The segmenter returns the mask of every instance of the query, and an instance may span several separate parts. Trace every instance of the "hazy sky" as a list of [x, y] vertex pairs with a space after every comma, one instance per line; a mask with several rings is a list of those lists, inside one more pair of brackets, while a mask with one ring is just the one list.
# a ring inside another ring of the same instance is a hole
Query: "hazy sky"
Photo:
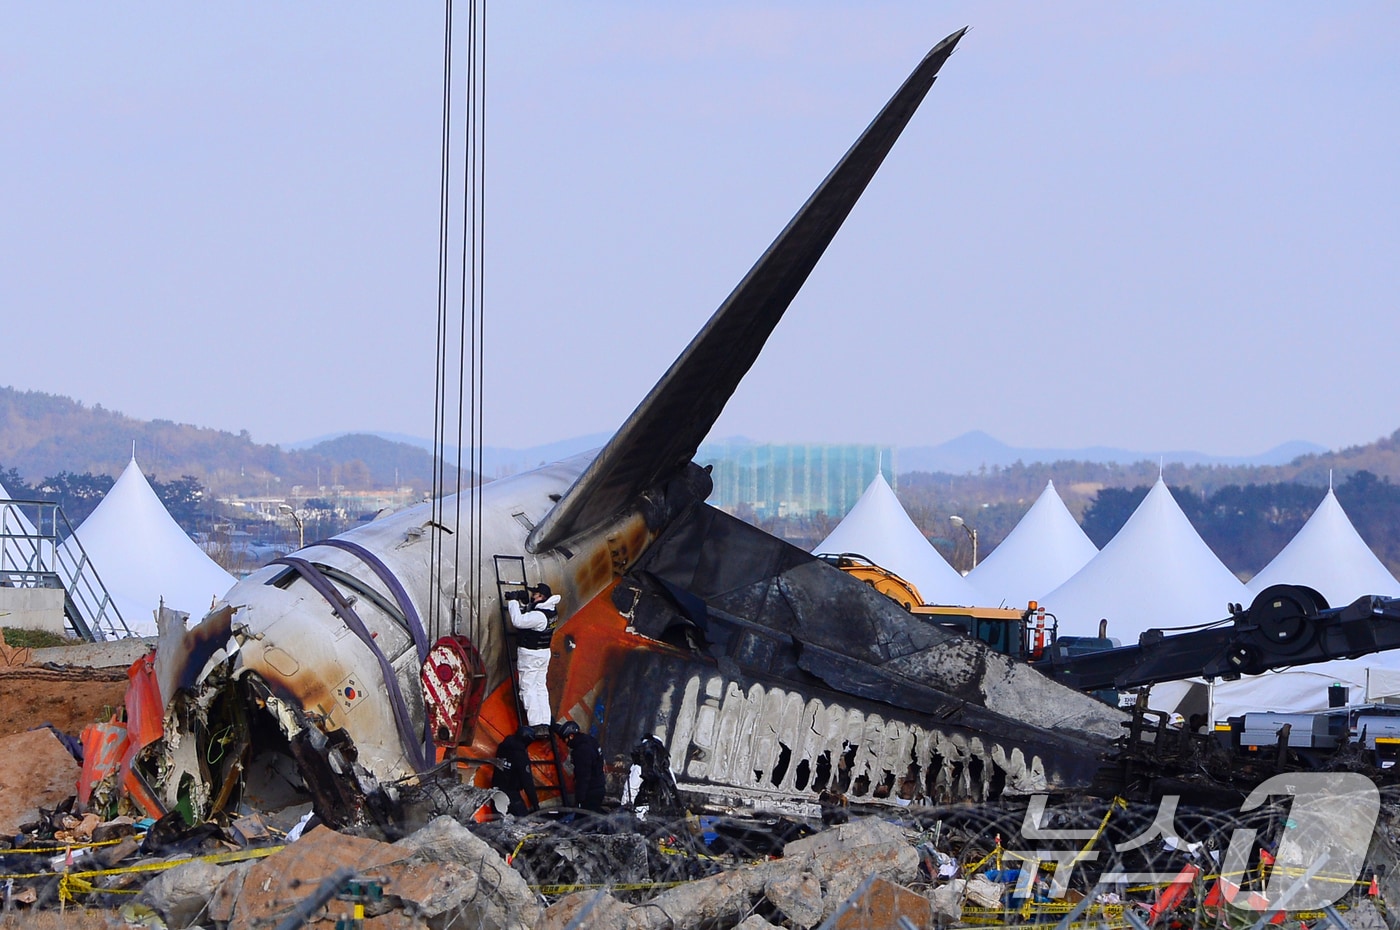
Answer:
[[[1192, 448], [1216, 454], [1250, 454], [1294, 438], [1343, 447], [1400, 428], [1394, 359], [1400, 326], [1400, 7], [1393, 3], [786, 3], [512, 2], [491, 5], [487, 177], [488, 442], [521, 446], [616, 428], [926, 51], [961, 25], [973, 27], [713, 432], [776, 441], [872, 441], [930, 445], [979, 428], [1015, 445]], [[257, 441], [291, 441], [353, 428], [431, 435], [438, 206], [441, 10], [435, 3], [0, 3], [0, 313], [6, 345], [0, 383], [71, 396], [130, 414], [250, 432]]]

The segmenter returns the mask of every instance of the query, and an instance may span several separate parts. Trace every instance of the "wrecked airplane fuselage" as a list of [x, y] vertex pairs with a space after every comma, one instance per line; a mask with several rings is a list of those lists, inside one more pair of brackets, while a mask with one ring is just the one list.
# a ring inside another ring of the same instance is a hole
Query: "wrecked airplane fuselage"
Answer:
[[670, 765], [682, 787], [760, 802], [766, 797], [813, 799], [828, 789], [854, 799], [985, 799], [1090, 785], [1111, 740], [1121, 733], [1121, 714], [971, 640], [912, 617], [872, 589], [810, 555], [708, 506], [698, 505], [674, 522], [605, 599], [601, 597], [565, 625], [551, 670], [551, 690], [561, 714], [598, 729], [605, 752], [618, 759], [644, 736], [655, 735], [670, 748]]
[[[786, 543], [703, 504], [691, 503], [621, 574], [602, 577], [602, 590], [556, 630], [549, 680], [555, 719], [572, 719], [596, 733], [614, 776], [625, 772], [631, 748], [645, 735], [660, 738], [681, 788], [759, 805], [783, 799], [815, 801], [826, 791], [858, 800], [983, 799], [1089, 786], [1120, 727], [1123, 715], [971, 640], [914, 618], [867, 586]], [[226, 631], [230, 645], [210, 663], [207, 649], [188, 652], [186, 683], [169, 715], [186, 732], [162, 767], [172, 806], [178, 785], [202, 779], [201, 806], [239, 797], [226, 780], [254, 772], [252, 757], [269, 748], [292, 757], [307, 795], [331, 823], [392, 820], [383, 787], [429, 768], [439, 758], [432, 734], [423, 735], [425, 712], [418, 653], [406, 618], [386, 608], [391, 589], [341, 545], [309, 548], [298, 555], [332, 579], [343, 605], [334, 609], [304, 574], [288, 577], [285, 566], [269, 566], [229, 592], [235, 610], [211, 616], [191, 635], [210, 646]], [[498, 645], [486, 661], [488, 694], [462, 759], [490, 759], [498, 742], [518, 727], [515, 692], [499, 647], [505, 642], [498, 609], [472, 640]], [[259, 712], [276, 724], [260, 724], [260, 741], [240, 736], [232, 741], [251, 761], [219, 771], [199, 761], [213, 756], [205, 743], [232, 729], [245, 734]], [[411, 562], [422, 514], [405, 513], [394, 532], [405, 545], [388, 549]], [[353, 610], [374, 643], [390, 645], [382, 660], [341, 621], [339, 610]], [[389, 528], [372, 524], [345, 537], [358, 548]], [[546, 562], [531, 577], [563, 582], [556, 563]], [[387, 562], [409, 591], [412, 578], [399, 561]], [[403, 726], [394, 715], [394, 691], [403, 702]]]
[[[741, 379], [930, 88], [964, 32], [959, 30], [932, 49], [600, 453], [485, 485], [471, 507], [454, 498], [395, 514], [303, 549], [239, 582], [188, 642], [172, 627], [161, 646], [169, 671], [167, 738], [143, 752], [169, 803], [184, 797], [203, 812], [217, 809], [250, 783], [271, 792], [281, 783], [309, 793], [331, 823], [382, 817], [395, 782], [433, 767], [446, 739], [427, 728], [421, 666], [439, 637], [452, 636], [457, 655], [480, 660], [487, 698], [462, 725], [469, 757], [486, 760], [520, 723], [511, 673], [514, 650], [501, 607], [505, 590], [545, 581], [564, 600], [549, 673], [552, 711], [597, 731], [607, 759], [624, 769], [633, 743], [643, 735], [660, 738], [682, 783], [715, 791], [816, 797], [825, 787], [872, 799], [883, 794], [961, 798], [1085, 786], [1120, 727], [1121, 715], [974, 642], [924, 624], [837, 569], [702, 504], [711, 489], [708, 474], [690, 461]], [[431, 700], [469, 690], [458, 680], [429, 688]], [[299, 786], [278, 759], [294, 759]], [[479, 513], [475, 526], [451, 516]], [[458, 674], [443, 664], [430, 674]]]

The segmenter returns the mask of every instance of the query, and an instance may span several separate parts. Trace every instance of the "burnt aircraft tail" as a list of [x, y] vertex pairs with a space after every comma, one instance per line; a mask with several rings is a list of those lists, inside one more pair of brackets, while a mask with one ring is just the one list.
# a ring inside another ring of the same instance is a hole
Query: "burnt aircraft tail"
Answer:
[[527, 547], [532, 552], [544, 551], [622, 511], [642, 493], [669, 478], [689, 462], [791, 302], [932, 85], [939, 70], [966, 31], [965, 27], [946, 38], [931, 50], [869, 126], [579, 478], [529, 536]]

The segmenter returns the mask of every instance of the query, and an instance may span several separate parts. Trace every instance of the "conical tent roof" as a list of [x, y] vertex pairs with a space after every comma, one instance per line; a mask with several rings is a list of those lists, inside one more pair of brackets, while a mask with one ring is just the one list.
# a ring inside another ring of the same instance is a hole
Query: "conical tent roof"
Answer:
[[1286, 547], [1247, 584], [1250, 591], [1256, 593], [1273, 584], [1281, 583], [1305, 585], [1319, 591], [1332, 606], [1343, 606], [1364, 595], [1400, 596], [1400, 583], [1385, 567], [1361, 538], [1330, 487], [1322, 502]]
[[163, 598], [166, 606], [202, 618], [216, 598], [223, 596], [236, 580], [211, 560], [175, 522], [158, 498], [133, 458], [101, 502], [74, 532], [129, 629], [143, 636], [156, 633], [154, 614]]
[[1047, 482], [1046, 488], [1008, 536], [966, 577], [983, 604], [1024, 607], [1027, 602], [1060, 585], [1086, 565], [1098, 552], [1065, 506], [1051, 482]]
[[[1274, 584], [1301, 584], [1318, 590], [1332, 606], [1343, 606], [1366, 594], [1400, 596], [1400, 585], [1358, 535], [1330, 487], [1321, 503], [1288, 545], [1246, 585], [1254, 595]], [[1400, 649], [1349, 660], [1335, 660], [1217, 684], [1213, 694], [1216, 720], [1250, 711], [1308, 712], [1327, 708], [1327, 687], [1335, 682], [1349, 686], [1351, 702], [1363, 701], [1370, 669], [1400, 670]]]
[[813, 552], [834, 554], [849, 553], [860, 554], [915, 585], [927, 604], [967, 606], [975, 602], [973, 591], [964, 578], [948, 564], [910, 519], [882, 474], [878, 474], [860, 498], [829, 536], [814, 548]]
[[1187, 626], [1218, 620], [1228, 616], [1226, 604], [1251, 600], [1245, 586], [1223, 565], [1196, 532], [1160, 477], [1138, 508], [1104, 549], [1064, 584], [1036, 599], [1059, 619], [1060, 635], [1096, 635], [1099, 618], [1109, 619], [1109, 635], [1126, 644], [1134, 643], [1146, 629]]

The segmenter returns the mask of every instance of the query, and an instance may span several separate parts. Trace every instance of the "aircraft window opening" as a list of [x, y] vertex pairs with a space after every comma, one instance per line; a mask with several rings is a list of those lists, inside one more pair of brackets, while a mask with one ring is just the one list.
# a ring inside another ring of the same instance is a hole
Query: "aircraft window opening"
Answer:
[[893, 771], [886, 769], [883, 771], [879, 785], [874, 789], [874, 797], [879, 798], [888, 798], [893, 788], [895, 777]]
[[969, 761], [968, 768], [970, 795], [977, 801], [983, 801], [983, 784], [984, 762], [980, 757], [975, 756]]
[[1007, 777], [1006, 772], [1003, 768], [994, 764], [993, 766], [992, 775], [987, 797], [988, 800], [995, 800], [1000, 798], [1005, 790]]
[[363, 580], [340, 569], [317, 562], [312, 564], [338, 587], [350, 591], [346, 598], [347, 602], [352, 605], [358, 602], [358, 597], [362, 596], [404, 630], [409, 631], [409, 624], [397, 604], [370, 586]]
[[937, 800], [939, 796], [938, 788], [944, 762], [943, 757], [936, 752], [931, 754], [928, 767], [925, 773], [925, 779], [924, 792], [929, 798]]
[[843, 751], [838, 769], [837, 790], [843, 793], [847, 792], [851, 785], [851, 772], [859, 746], [847, 743]]
[[778, 759], [771, 775], [771, 783], [776, 786], [780, 786], [786, 774], [790, 763], [792, 752], [791, 748], [785, 743], [779, 742], [780, 749]]
[[912, 800], [914, 796], [920, 793], [920, 787], [922, 780], [922, 768], [916, 761], [911, 761], [906, 770], [905, 776], [901, 784], [900, 798], [907, 800]]
[[824, 750], [817, 758], [815, 775], [812, 781], [812, 790], [816, 792], [824, 791], [829, 784], [831, 773], [831, 754], [829, 750]]
[[794, 784], [795, 789], [801, 791], [806, 789], [811, 772], [811, 766], [810, 761], [804, 758], [799, 763], [795, 771]]
[[283, 590], [287, 590], [295, 580], [301, 576], [293, 567], [287, 566], [264, 583], [268, 586], [273, 586]]

